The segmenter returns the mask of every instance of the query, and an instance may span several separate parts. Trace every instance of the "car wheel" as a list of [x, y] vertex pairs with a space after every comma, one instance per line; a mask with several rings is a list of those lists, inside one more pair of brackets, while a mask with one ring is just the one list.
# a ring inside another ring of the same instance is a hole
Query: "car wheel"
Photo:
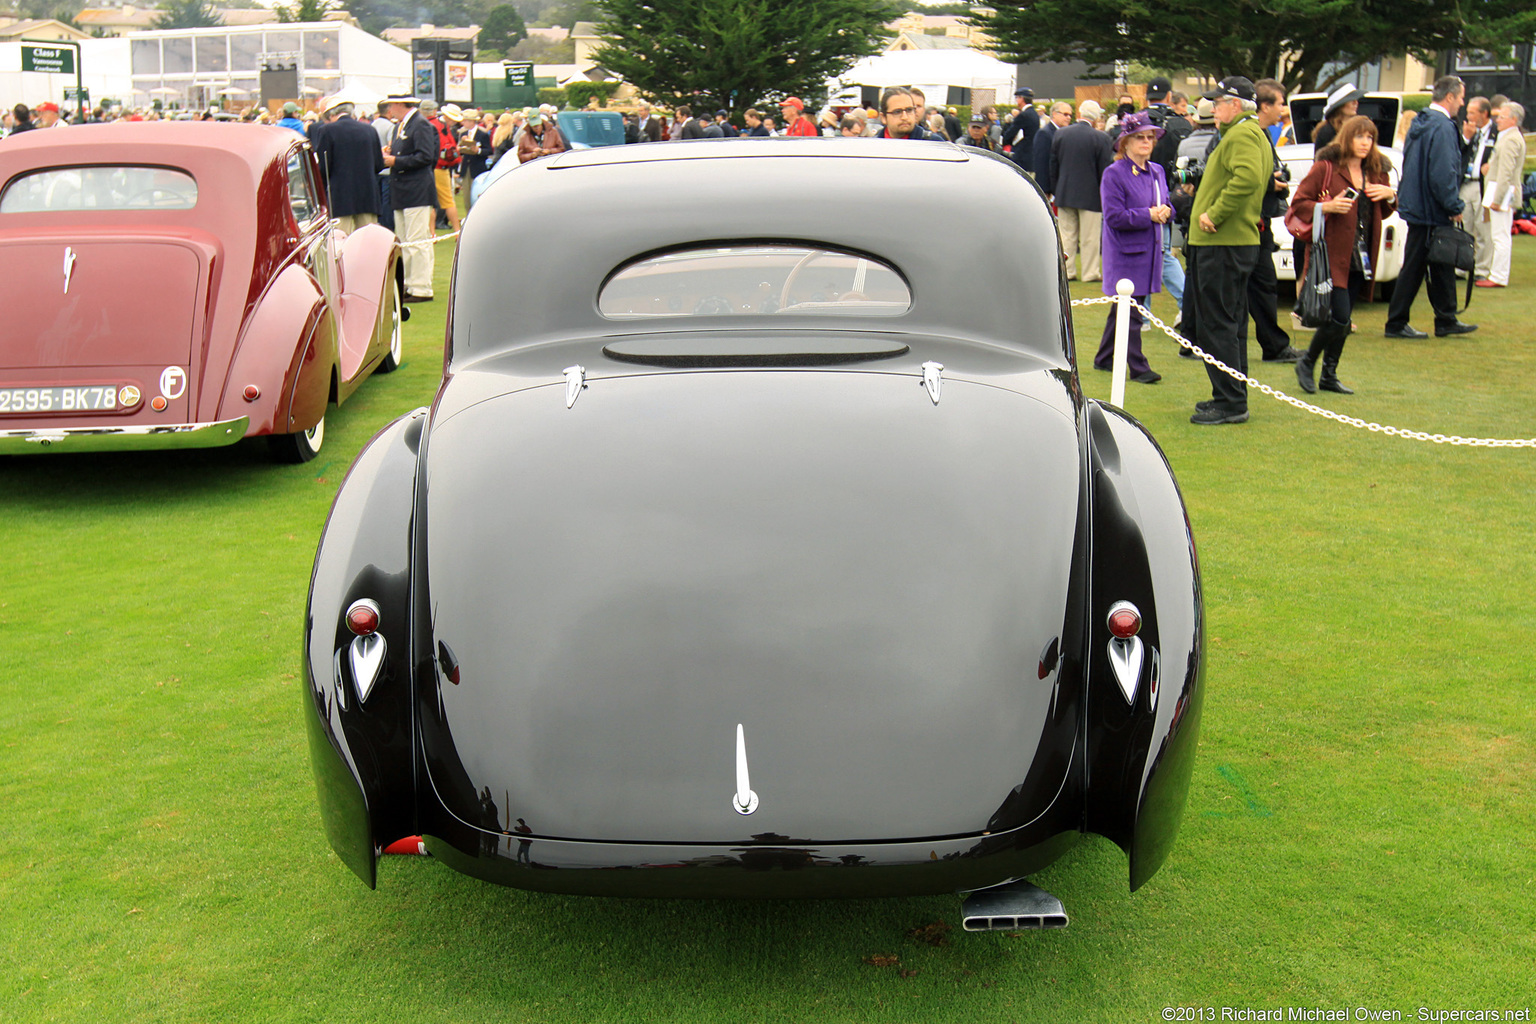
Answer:
[[398, 369], [402, 361], [403, 351], [401, 306], [398, 282], [392, 280], [390, 285], [389, 300], [386, 315], [389, 319], [391, 335], [388, 353], [378, 367], [379, 373], [388, 373]]
[[269, 440], [271, 454], [275, 461], [297, 464], [310, 461], [317, 455], [323, 444], [325, 429], [325, 418], [323, 417], [309, 430], [286, 434], [270, 435]]

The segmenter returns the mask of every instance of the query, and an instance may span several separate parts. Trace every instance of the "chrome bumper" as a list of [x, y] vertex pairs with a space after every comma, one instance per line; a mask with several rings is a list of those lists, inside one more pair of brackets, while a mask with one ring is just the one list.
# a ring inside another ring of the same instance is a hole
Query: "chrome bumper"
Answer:
[[78, 427], [0, 430], [0, 454], [30, 454], [62, 452], [134, 451], [229, 446], [244, 437], [249, 424], [249, 416], [230, 420], [205, 423], [109, 427]]

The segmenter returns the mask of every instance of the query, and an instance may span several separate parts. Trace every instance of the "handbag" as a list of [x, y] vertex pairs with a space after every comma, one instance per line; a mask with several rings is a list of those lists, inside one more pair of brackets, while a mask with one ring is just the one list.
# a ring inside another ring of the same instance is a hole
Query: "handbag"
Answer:
[[1467, 278], [1467, 297], [1462, 311], [1469, 307], [1474, 283], [1475, 253], [1475, 240], [1472, 234], [1454, 225], [1443, 225], [1432, 228], [1426, 257], [1429, 263], [1448, 267], [1452, 272], [1465, 271]]
[[1298, 285], [1298, 310], [1303, 326], [1312, 329], [1322, 328], [1332, 317], [1332, 283], [1327, 244], [1324, 234], [1324, 216], [1320, 203], [1314, 205], [1312, 224], [1307, 225], [1311, 240], [1305, 277]]
[[[1291, 203], [1287, 206], [1283, 219], [1284, 226], [1296, 241], [1307, 243], [1313, 240], [1313, 222], [1299, 214], [1295, 207], [1296, 196], [1294, 194]], [[1331, 187], [1333, 170], [1331, 164], [1324, 164], [1326, 177], [1319, 192], [1324, 194]]]
[[1297, 215], [1294, 206], [1289, 206], [1284, 215], [1283, 222], [1286, 229], [1295, 240], [1305, 243], [1310, 242], [1312, 238], [1312, 223]]

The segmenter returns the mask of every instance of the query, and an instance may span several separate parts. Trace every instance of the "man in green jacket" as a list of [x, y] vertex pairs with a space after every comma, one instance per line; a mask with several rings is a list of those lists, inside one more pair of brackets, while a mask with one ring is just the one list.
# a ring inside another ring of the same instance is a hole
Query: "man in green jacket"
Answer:
[[[1246, 344], [1247, 284], [1260, 258], [1266, 258], [1260, 248], [1260, 219], [1264, 193], [1270, 186], [1273, 165], [1272, 148], [1256, 117], [1255, 88], [1249, 79], [1235, 76], [1224, 79], [1203, 97], [1212, 100], [1221, 140], [1207, 161], [1192, 209], [1187, 252], [1189, 275], [1185, 291], [1194, 298], [1194, 338], [1201, 348], [1228, 366], [1247, 374]], [[1190, 422], [1205, 425], [1246, 422], [1248, 415], [1246, 386], [1208, 363], [1206, 368], [1212, 384], [1212, 399], [1199, 403]]]

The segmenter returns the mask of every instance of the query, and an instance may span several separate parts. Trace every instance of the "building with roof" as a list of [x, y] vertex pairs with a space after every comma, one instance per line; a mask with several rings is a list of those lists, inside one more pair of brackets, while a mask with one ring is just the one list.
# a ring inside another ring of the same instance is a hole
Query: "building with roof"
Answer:
[[915, 50], [966, 50], [972, 48], [970, 42], [964, 38], [923, 34], [919, 33], [901, 32], [887, 45], [884, 52], [888, 53], [903, 52]]
[[390, 28], [383, 31], [382, 36], [385, 40], [409, 51], [415, 39], [427, 38], [457, 40], [468, 40], [472, 46], [477, 46], [480, 26], [476, 25], [465, 27], [442, 27], [427, 23], [422, 23], [419, 28]]
[[[885, 25], [887, 30], [900, 36], [904, 35], [934, 39], [958, 40], [966, 47], [983, 52], [990, 50], [993, 40], [979, 28], [969, 25], [967, 16], [929, 14], [921, 12], [909, 12]], [[898, 49], [937, 48], [954, 48], [950, 45], [924, 47], [918, 42]]]
[[22, 19], [0, 18], [0, 41], [19, 40], [60, 41], [90, 39], [89, 34], [54, 19]]
[[205, 107], [219, 104], [243, 106], [259, 100], [267, 105], [284, 100], [308, 101], [347, 87], [385, 95], [408, 86], [411, 76], [410, 54], [344, 21], [303, 23], [273, 23], [212, 28], [156, 30], [129, 35], [132, 89], [138, 104], [157, 97], [184, 107]]
[[569, 37], [574, 41], [574, 64], [582, 66], [590, 66], [596, 63], [594, 54], [607, 41], [597, 33], [597, 27], [594, 22], [575, 22]]
[[[116, 37], [131, 32], [151, 30], [155, 28], [155, 21], [166, 12], [154, 7], [138, 7], [131, 3], [112, 6], [83, 8], [74, 19], [77, 24], [104, 37]], [[275, 23], [280, 19], [275, 12], [266, 8], [234, 9], [213, 8], [225, 26], [236, 26]]]
[[[168, 108], [194, 109], [214, 106], [241, 109], [259, 102], [269, 106], [289, 99], [307, 103], [345, 87], [382, 95], [409, 90], [412, 75], [410, 54], [342, 20], [305, 23], [260, 23], [253, 25], [141, 31], [114, 38], [81, 40], [81, 72], [91, 102], [113, 99], [126, 106], [147, 106], [156, 101]], [[63, 104], [65, 87], [74, 88], [74, 76], [21, 72], [20, 43], [0, 42], [0, 96], [34, 105], [47, 99]]]

